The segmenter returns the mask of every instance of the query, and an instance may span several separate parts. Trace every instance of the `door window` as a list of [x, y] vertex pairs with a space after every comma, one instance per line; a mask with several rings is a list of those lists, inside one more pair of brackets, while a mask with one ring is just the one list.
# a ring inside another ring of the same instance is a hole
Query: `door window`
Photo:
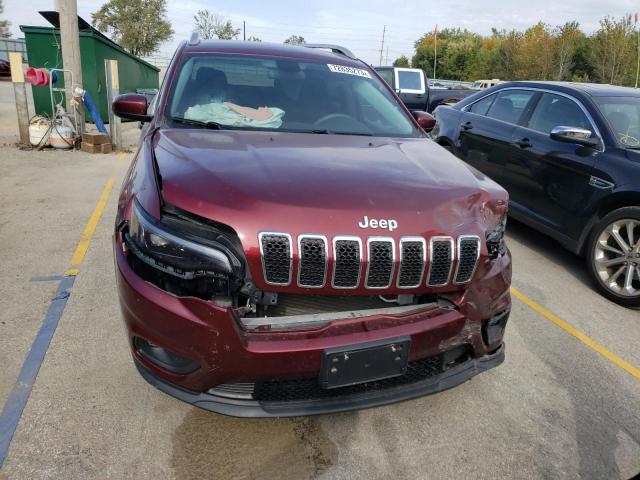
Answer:
[[391, 69], [381, 69], [377, 71], [378, 73], [385, 81], [389, 86], [393, 87], [393, 70]]
[[582, 110], [576, 102], [564, 96], [546, 93], [541, 98], [534, 111], [528, 124], [529, 128], [546, 134], [550, 134], [553, 128], [559, 126], [575, 127], [592, 130], [591, 124]]
[[506, 90], [497, 94], [497, 97], [489, 109], [487, 116], [502, 121], [513, 124], [517, 124], [535, 92], [523, 90]]
[[396, 72], [397, 85], [401, 92], [412, 93], [424, 93], [425, 91], [424, 81], [422, 72], [418, 70], [408, 69], [397, 69]]
[[469, 109], [470, 112], [480, 115], [485, 116], [492, 104], [496, 97], [495, 93], [494, 95], [490, 95], [480, 100], [472, 105]]

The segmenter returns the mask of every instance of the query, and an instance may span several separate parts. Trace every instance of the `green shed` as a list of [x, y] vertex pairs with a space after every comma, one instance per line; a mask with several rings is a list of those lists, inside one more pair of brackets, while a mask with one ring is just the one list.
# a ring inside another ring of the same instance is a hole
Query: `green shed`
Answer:
[[[106, 91], [105, 59], [118, 60], [118, 68], [120, 93], [136, 92], [141, 89], [157, 89], [159, 85], [159, 69], [128, 52], [78, 17], [79, 26], [82, 79], [83, 88], [88, 91], [95, 103], [103, 122], [107, 123], [109, 108]], [[21, 25], [20, 29], [25, 35], [26, 47], [30, 66], [38, 68], [63, 68], [59, 31], [58, 12], [38, 12], [54, 26], [52, 27], [30, 26]], [[36, 114], [51, 116], [51, 106], [48, 86], [32, 88]], [[59, 78], [55, 86], [60, 87], [64, 86], [64, 78]], [[57, 104], [64, 95], [61, 91], [55, 95]], [[87, 122], [92, 118], [85, 111]]]

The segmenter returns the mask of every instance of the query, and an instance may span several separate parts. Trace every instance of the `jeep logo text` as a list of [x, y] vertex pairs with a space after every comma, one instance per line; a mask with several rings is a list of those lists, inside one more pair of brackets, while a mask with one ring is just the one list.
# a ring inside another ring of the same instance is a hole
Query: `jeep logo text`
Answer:
[[359, 227], [364, 229], [366, 228], [370, 228], [377, 229], [375, 228], [387, 229], [391, 232], [397, 228], [398, 224], [396, 220], [392, 219], [369, 219], [368, 216], [364, 216], [364, 219], [360, 222], [358, 224]]

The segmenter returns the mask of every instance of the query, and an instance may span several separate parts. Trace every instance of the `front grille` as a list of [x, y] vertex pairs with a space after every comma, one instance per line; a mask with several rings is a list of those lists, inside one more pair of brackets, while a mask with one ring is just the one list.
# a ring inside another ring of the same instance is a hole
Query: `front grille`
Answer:
[[449, 237], [435, 237], [431, 239], [430, 252], [430, 262], [428, 284], [430, 286], [439, 286], [446, 285], [449, 281], [453, 258], [453, 250], [454, 246], [453, 239]]
[[289, 285], [291, 282], [291, 238], [288, 234], [272, 233], [260, 233], [260, 243], [264, 273], [266, 282], [273, 285]]
[[465, 283], [471, 280], [472, 277], [475, 270], [479, 253], [480, 243], [479, 237], [473, 236], [463, 236], [458, 238], [458, 265], [455, 278], [455, 283]]
[[[396, 241], [389, 237], [368, 237], [367, 242], [366, 272], [363, 286], [368, 289], [388, 289], [396, 277], [394, 286], [405, 289], [416, 288], [421, 286], [438, 287], [469, 282], [474, 275], [480, 252], [480, 237], [465, 235], [456, 238], [439, 236], [429, 238], [429, 246], [424, 237], [402, 237], [398, 244], [399, 259], [396, 259]], [[296, 278], [298, 286], [308, 288], [323, 288], [327, 283], [327, 276], [331, 275], [330, 286], [335, 289], [353, 289], [360, 286], [363, 269], [363, 241], [357, 236], [333, 236], [331, 249], [326, 237], [319, 235], [302, 235], [297, 238]], [[285, 233], [264, 232], [259, 234], [259, 239], [264, 278], [268, 285], [291, 286], [294, 252], [291, 236]], [[397, 267], [398, 271], [397, 277], [393, 276]], [[457, 266], [453, 275], [454, 262]], [[423, 282], [426, 271], [427, 281]], [[333, 258], [329, 256], [331, 250]]]
[[349, 386], [332, 389], [325, 389], [321, 388], [317, 378], [294, 380], [260, 382], [255, 385], [253, 398], [262, 402], [284, 402], [309, 401], [375, 392], [414, 383], [432, 378], [444, 372], [443, 359], [443, 353], [438, 355], [414, 361], [409, 362], [406, 373], [400, 376]]
[[321, 287], [325, 284], [327, 264], [327, 245], [325, 237], [315, 236], [305, 236], [299, 238], [299, 247], [300, 263], [298, 277], [298, 282], [299, 286], [308, 287]]
[[334, 257], [333, 286], [337, 288], [355, 288], [358, 286], [360, 274], [362, 257], [362, 245], [360, 239], [354, 238], [344, 238], [338, 237], [334, 239]]
[[398, 287], [409, 288], [421, 286], [425, 264], [425, 249], [426, 245], [424, 239], [418, 237], [416, 238], [404, 238], [400, 240], [400, 267], [398, 281]]
[[395, 262], [395, 251], [393, 239], [379, 239], [374, 237], [369, 239], [367, 243], [368, 257], [368, 264], [366, 280], [366, 287], [371, 288], [386, 288], [390, 286], [392, 278]]

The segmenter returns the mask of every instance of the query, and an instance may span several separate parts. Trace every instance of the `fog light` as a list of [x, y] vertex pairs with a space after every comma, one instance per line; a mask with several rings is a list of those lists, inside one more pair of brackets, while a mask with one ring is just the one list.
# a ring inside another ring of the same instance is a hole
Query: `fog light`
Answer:
[[510, 310], [506, 310], [496, 315], [485, 322], [482, 333], [485, 344], [491, 346], [496, 344], [502, 337], [510, 314]]
[[199, 369], [199, 364], [195, 361], [177, 354], [139, 337], [134, 337], [134, 345], [137, 352], [146, 359], [158, 366], [170, 372], [178, 374], [187, 374]]

